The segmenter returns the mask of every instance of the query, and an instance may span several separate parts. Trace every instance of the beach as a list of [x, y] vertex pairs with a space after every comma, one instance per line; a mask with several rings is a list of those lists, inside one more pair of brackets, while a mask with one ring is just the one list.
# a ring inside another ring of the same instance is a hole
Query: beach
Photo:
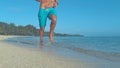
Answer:
[[[66, 55], [62, 56], [55, 55], [54, 51], [56, 50], [50, 51], [48, 51], [51, 49], [46, 48], [49, 50], [42, 50], [44, 49], [39, 48], [33, 49], [35, 48], [29, 48], [16, 46], [20, 44], [19, 43], [15, 43], [13, 44], [5, 41], [3, 40], [8, 39], [16, 37], [21, 37], [19, 36], [10, 36], [0, 35], [0, 68], [120, 68], [120, 62], [112, 62], [101, 60], [94, 58], [81, 54], [80, 55], [82, 56], [78, 57], [71, 57], [68, 55], [67, 57]], [[68, 51], [70, 50], [66, 50], [64, 54], [67, 54], [72, 53]], [[59, 47], [59, 49], [57, 53], [63, 53]], [[51, 47], [53, 46], [48, 46]]]

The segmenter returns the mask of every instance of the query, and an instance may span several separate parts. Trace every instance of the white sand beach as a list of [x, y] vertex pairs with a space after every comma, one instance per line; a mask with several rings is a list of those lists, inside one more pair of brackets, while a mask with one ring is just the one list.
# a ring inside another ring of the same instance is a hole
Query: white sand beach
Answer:
[[[36, 50], [30, 48], [26, 48], [15, 46], [18, 44], [11, 44], [4, 41], [1, 41], [9, 38], [17, 37], [15, 36], [6, 36], [0, 35], [0, 68], [119, 68], [119, 63], [111, 64], [110, 64], [106, 62], [98, 62], [92, 61], [94, 62], [87, 61], [81, 58], [77, 59], [79, 60], [75, 59], [72, 59], [68, 57], [61, 57], [54, 55], [49, 52], [44, 52], [40, 49], [39, 48]], [[86, 59], [88, 59], [87, 57]]]

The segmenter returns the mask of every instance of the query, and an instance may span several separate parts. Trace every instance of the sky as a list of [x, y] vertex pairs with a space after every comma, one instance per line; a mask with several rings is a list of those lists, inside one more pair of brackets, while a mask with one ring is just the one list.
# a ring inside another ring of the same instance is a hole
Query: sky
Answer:
[[[81, 34], [87, 36], [120, 36], [120, 0], [59, 0], [59, 4], [57, 8], [56, 7], [57, 13], [57, 24], [55, 30], [56, 33], [60, 33], [75, 34]], [[30, 24], [36, 27], [37, 28], [39, 28], [38, 15], [39, 6], [40, 4], [34, 0], [0, 0], [0, 21], [9, 23], [13, 23], [16, 25], [22, 25], [24, 26]], [[45, 31], [49, 31], [50, 21], [48, 18]]]

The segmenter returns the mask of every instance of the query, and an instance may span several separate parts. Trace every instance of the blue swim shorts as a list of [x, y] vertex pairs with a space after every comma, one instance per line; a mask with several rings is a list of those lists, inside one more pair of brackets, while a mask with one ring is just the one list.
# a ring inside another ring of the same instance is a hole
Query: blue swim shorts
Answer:
[[40, 8], [38, 14], [39, 24], [40, 28], [44, 28], [46, 25], [47, 18], [51, 19], [50, 18], [51, 15], [56, 15], [54, 16], [58, 15], [56, 13], [56, 9], [54, 8], [46, 8], [48, 9], [44, 8]]

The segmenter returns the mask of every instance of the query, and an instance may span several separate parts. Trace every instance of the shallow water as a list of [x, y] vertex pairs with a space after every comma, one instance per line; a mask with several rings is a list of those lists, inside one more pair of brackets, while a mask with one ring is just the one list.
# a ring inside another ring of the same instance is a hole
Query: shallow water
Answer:
[[[75, 54], [75, 51], [78, 55], [80, 53], [88, 55], [94, 57], [101, 59], [106, 60], [117, 62], [120, 62], [120, 37], [55, 37], [55, 43], [52, 43], [52, 44], [49, 42], [49, 38], [48, 37], [44, 37], [44, 46], [50, 46], [48, 45], [52, 46], [53, 44], [53, 46], [62, 48], [72, 50], [70, 51], [74, 51]], [[39, 46], [39, 37], [35, 37], [31, 36], [32, 37], [27, 36], [29, 37], [17, 37], [12, 39], [8, 39], [5, 41], [17, 43], [25, 44], [27, 45], [20, 45], [26, 47], [38, 48]]]

